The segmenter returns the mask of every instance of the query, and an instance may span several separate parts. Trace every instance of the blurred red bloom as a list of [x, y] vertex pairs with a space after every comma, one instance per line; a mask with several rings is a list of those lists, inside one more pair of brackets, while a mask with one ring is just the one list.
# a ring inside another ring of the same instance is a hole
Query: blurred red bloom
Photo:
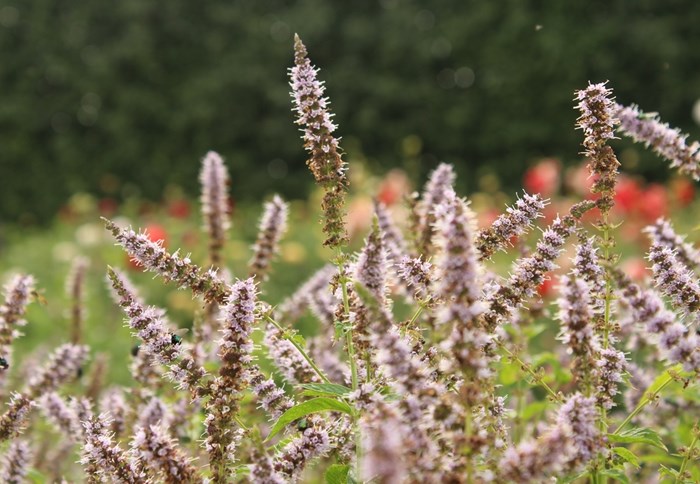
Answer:
[[[154, 242], [162, 241], [162, 246], [166, 248], [168, 239], [167, 232], [163, 226], [155, 223], [151, 223], [146, 226], [144, 232], [149, 239]], [[132, 269], [136, 270], [140, 267], [135, 260], [131, 258], [128, 254], [125, 254], [127, 266]]]
[[644, 192], [640, 201], [639, 206], [640, 213], [647, 223], [651, 223], [660, 217], [668, 215], [668, 197], [666, 189], [661, 184], [650, 184]]
[[544, 197], [548, 197], [556, 193], [559, 187], [560, 181], [560, 165], [558, 161], [554, 159], [544, 159], [539, 162], [527, 170], [524, 176], [523, 183], [526, 190], [530, 193], [539, 193]]
[[190, 213], [190, 205], [188, 201], [184, 199], [176, 199], [169, 202], [167, 209], [169, 216], [180, 219], [185, 219], [189, 217]]
[[639, 184], [636, 180], [626, 177], [621, 176], [618, 181], [614, 198], [615, 202], [615, 209], [623, 214], [628, 214], [636, 209], [640, 206], [643, 191]]

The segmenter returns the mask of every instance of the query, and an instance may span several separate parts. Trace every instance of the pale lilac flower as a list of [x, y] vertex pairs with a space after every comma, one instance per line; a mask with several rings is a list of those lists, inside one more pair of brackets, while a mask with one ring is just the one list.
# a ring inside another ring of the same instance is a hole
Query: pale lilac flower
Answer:
[[666, 247], [672, 250], [681, 261], [688, 266], [695, 269], [700, 267], [700, 252], [691, 244], [685, 241], [685, 237], [678, 235], [674, 230], [670, 221], [660, 218], [652, 225], [647, 226], [644, 230], [650, 237], [652, 244], [656, 244], [662, 247]]
[[654, 242], [649, 251], [648, 258], [651, 263], [654, 280], [663, 293], [668, 296], [677, 309], [687, 314], [691, 314], [700, 310], [700, 286], [694, 273], [687, 268], [678, 258], [674, 250]]
[[133, 258], [148, 271], [157, 273], [167, 282], [175, 282], [182, 288], [189, 288], [194, 294], [203, 296], [204, 300], [209, 303], [216, 302], [220, 304], [224, 303], [227, 295], [225, 282], [217, 274], [215, 270], [204, 271], [196, 265], [187, 257], [181, 257], [177, 252], [170, 254], [163, 248], [161, 242], [152, 242], [145, 234], [138, 234], [130, 229], [121, 229], [111, 221], [105, 219], [106, 228], [111, 232], [117, 241], [125, 250]]
[[456, 176], [453, 167], [447, 163], [442, 163], [431, 173], [428, 181], [425, 186], [421, 200], [416, 208], [419, 217], [416, 238], [418, 253], [427, 256], [432, 253], [433, 236], [436, 230], [434, 226], [435, 220], [435, 216], [434, 209], [443, 202], [448, 193], [453, 190], [453, 186]]
[[253, 248], [253, 256], [249, 263], [250, 275], [255, 275], [263, 280], [266, 279], [269, 266], [272, 259], [278, 250], [278, 245], [281, 238], [286, 230], [286, 226], [288, 213], [288, 204], [282, 200], [283, 199], [276, 194], [271, 201], [266, 203], [264, 207], [264, 212], [260, 222], [258, 236]]
[[565, 470], [570, 457], [575, 452], [569, 429], [554, 425], [539, 439], [526, 440], [517, 445], [506, 449], [498, 466], [499, 476], [507, 482], [527, 484], [534, 482], [545, 482], [547, 478], [558, 475]]
[[85, 439], [81, 461], [84, 466], [94, 466], [95, 471], [103, 478], [113, 478], [123, 483], [132, 484], [144, 483], [146, 475], [143, 469], [136, 459], [129, 453], [120, 448], [118, 444], [114, 443], [113, 436], [109, 430], [111, 425], [109, 417], [105, 414], [93, 417], [83, 422], [85, 430]]
[[568, 346], [568, 351], [579, 357], [593, 356], [600, 348], [600, 344], [594, 331], [593, 322], [594, 324], [590, 289], [588, 283], [582, 279], [572, 275], [565, 276], [560, 287], [560, 296], [558, 300], [559, 309], [558, 318], [563, 327], [561, 337], [564, 344]]
[[220, 252], [224, 246], [226, 238], [226, 233], [230, 227], [228, 196], [229, 177], [222, 158], [216, 153], [210, 150], [202, 161], [202, 167], [200, 172], [201, 198], [202, 211], [205, 229], [209, 235], [210, 253], [211, 263], [217, 267], [221, 265]]
[[375, 199], [374, 204], [375, 212], [380, 230], [386, 250], [388, 260], [391, 266], [397, 264], [401, 257], [407, 254], [407, 245], [403, 236], [399, 230], [395, 225], [387, 208], [383, 203]]
[[420, 257], [414, 258], [404, 255], [400, 260], [396, 267], [396, 271], [399, 279], [409, 290], [413, 299], [417, 301], [421, 301], [425, 302], [430, 296], [431, 285], [434, 279], [433, 272], [433, 264], [424, 260]]
[[291, 85], [297, 119], [296, 123], [304, 127], [304, 146], [310, 154], [307, 164], [315, 178], [316, 182], [323, 186], [325, 192], [322, 202], [322, 209], [324, 213], [323, 233], [327, 236], [324, 245], [334, 248], [338, 247], [347, 240], [343, 211], [345, 193], [347, 189], [346, 164], [341, 157], [337, 139], [332, 134], [337, 127], [332, 123], [328, 107], [329, 101], [324, 95], [325, 87], [317, 78], [317, 69], [312, 66], [307, 54], [306, 48], [299, 37], [295, 35], [295, 66], [290, 69]]
[[636, 104], [626, 107], [615, 103], [616, 116], [620, 122], [618, 130], [623, 134], [631, 138], [636, 142], [643, 143], [646, 147], [650, 147], [659, 155], [671, 163], [671, 167], [678, 168], [680, 173], [689, 175], [696, 180], [700, 180], [700, 143], [695, 141], [688, 145], [687, 140], [688, 136], [662, 122], [656, 113], [643, 113]]
[[257, 397], [260, 407], [268, 414], [271, 419], [277, 419], [283, 413], [290, 408], [294, 406], [294, 400], [287, 396], [283, 389], [279, 388], [271, 378], [265, 378], [262, 373], [257, 373], [251, 378], [250, 385], [252, 391]]
[[115, 438], [119, 438], [126, 430], [127, 426], [127, 418], [129, 417], [130, 409], [123, 392], [119, 387], [112, 387], [105, 391], [100, 399], [99, 406], [100, 413], [110, 414], [111, 420], [111, 430]]
[[366, 411], [362, 413], [359, 426], [363, 442], [362, 447], [363, 451], [360, 466], [363, 481], [390, 484], [399, 484], [406, 481], [408, 474], [403, 456], [406, 447], [404, 442], [410, 437], [410, 429], [403, 423], [395, 406], [378, 399], [369, 405]]
[[269, 455], [261, 445], [260, 447], [255, 446], [251, 452], [250, 479], [252, 483], [284, 484], [287, 482], [274, 468], [274, 464]]
[[686, 371], [700, 371], [700, 336], [688, 330], [685, 325], [678, 321], [673, 313], [665, 308], [663, 301], [653, 289], [643, 289], [638, 285], [633, 283], [628, 277], [621, 274], [616, 274], [623, 298], [629, 305], [636, 320], [641, 324], [645, 325], [645, 330], [659, 336], [658, 343], [669, 361], [676, 363], [682, 363]]
[[331, 264], [327, 264], [317, 271], [307, 280], [289, 297], [282, 302], [276, 311], [277, 314], [276, 319], [290, 324], [299, 318], [307, 308], [310, 308], [314, 314], [323, 324], [332, 326], [334, 319], [334, 315], [335, 309], [338, 303], [329, 287], [334, 275], [337, 273], [337, 268]]
[[[21, 335], [18, 328], [27, 324], [24, 318], [25, 310], [35, 286], [35, 279], [30, 275], [15, 275], [4, 287], [4, 293], [5, 297], [4, 302], [0, 307], [0, 357], [5, 358], [7, 365], [11, 366], [12, 362], [11, 353], [13, 340]], [[4, 381], [4, 372], [0, 369], [0, 379]]]
[[310, 421], [310, 427], [302, 431], [300, 436], [296, 437], [283, 448], [276, 457], [274, 461], [274, 471], [284, 476], [291, 483], [298, 481], [301, 473], [309, 462], [315, 459], [323, 456], [330, 450], [329, 441], [329, 436], [326, 429], [318, 423], [315, 425]]
[[387, 303], [387, 254], [382, 235], [376, 219], [375, 219], [370, 233], [367, 238], [358, 258], [354, 265], [354, 279], [365, 286], [377, 301], [377, 303], [383, 306]]
[[580, 113], [577, 123], [577, 128], [582, 130], [584, 134], [583, 145], [585, 149], [584, 153], [590, 160], [589, 168], [591, 172], [595, 176], [591, 191], [601, 195], [596, 204], [605, 215], [614, 204], [614, 194], [618, 168], [620, 165], [612, 149], [608, 144], [610, 140], [614, 139], [614, 126], [619, 122], [615, 115], [615, 106], [612, 95], [612, 90], [607, 88], [606, 83], [590, 84], [587, 88], [576, 92], [575, 100], [580, 101], [576, 107]]
[[10, 484], [17, 484], [25, 482], [26, 476], [31, 466], [31, 462], [33, 457], [33, 453], [29, 444], [23, 440], [14, 440], [10, 445], [3, 457], [0, 469], [0, 482], [4, 482]]
[[443, 202], [435, 208], [435, 229], [438, 236], [436, 240], [438, 254], [436, 262], [436, 295], [443, 300], [443, 308], [438, 317], [438, 323], [444, 323], [455, 321], [464, 326], [473, 327], [473, 322], [486, 308], [480, 300], [481, 294], [481, 276], [479, 263], [474, 241], [476, 226], [474, 215], [467, 202], [457, 197], [451, 187], [445, 191]]
[[573, 265], [572, 274], [587, 283], [591, 301], [595, 311], [598, 313], [602, 312], [604, 305], [604, 297], [606, 289], [605, 272], [598, 256], [597, 249], [594, 245], [594, 238], [587, 238], [582, 240], [577, 244], [575, 257], [573, 259]]
[[274, 362], [276, 367], [288, 382], [293, 384], [304, 383], [321, 383], [322, 381], [315, 371], [292, 343], [283, 337], [279, 329], [270, 324], [268, 324], [265, 330], [265, 335], [264, 342], [268, 349], [268, 353]]
[[561, 406], [558, 412], [556, 422], [560, 427], [568, 429], [575, 449], [574, 453], [567, 464], [573, 468], [577, 468], [586, 464], [603, 448], [603, 440], [597, 424], [597, 417], [596, 400], [592, 397], [585, 397], [578, 392], [568, 398]]
[[79, 345], [65, 344], [52, 351], [47, 363], [29, 379], [25, 392], [30, 398], [34, 399], [45, 393], [56, 390], [60, 385], [76, 378], [79, 370], [88, 358], [88, 347]]
[[618, 392], [618, 386], [623, 380], [622, 376], [626, 369], [626, 361], [624, 353], [613, 348], [602, 349], [596, 362], [597, 368], [596, 372], [597, 382], [596, 394], [599, 405], [609, 411], [615, 404], [613, 399]]
[[46, 417], [51, 423], [67, 437], [75, 442], [81, 442], [83, 438], [83, 428], [80, 419], [72, 405], [67, 402], [55, 392], [51, 392], [42, 396], [39, 402], [39, 406]]
[[164, 426], [160, 425], [155, 425], [148, 427], [138, 427], [134, 430], [134, 434], [131, 444], [132, 450], [137, 456], [142, 465], [159, 474], [159, 482], [170, 484], [192, 484], [204, 482], [191, 462], [193, 459], [189, 457], [182, 451], [178, 447], [175, 440], [169, 436]]
[[30, 410], [36, 405], [33, 400], [22, 394], [16, 393], [12, 393], [8, 404], [9, 408], [0, 418], [0, 442], [11, 438], [15, 436], [23, 430]]
[[479, 232], [476, 239], [476, 244], [480, 259], [489, 259], [497, 250], [504, 250], [506, 246], [510, 244], [513, 237], [520, 237], [529, 230], [536, 219], [542, 217], [542, 211], [549, 201], [543, 199], [539, 194], [531, 195], [524, 192], [522, 198], [519, 198], [513, 206], [507, 208], [505, 213], [499, 216], [489, 228]]

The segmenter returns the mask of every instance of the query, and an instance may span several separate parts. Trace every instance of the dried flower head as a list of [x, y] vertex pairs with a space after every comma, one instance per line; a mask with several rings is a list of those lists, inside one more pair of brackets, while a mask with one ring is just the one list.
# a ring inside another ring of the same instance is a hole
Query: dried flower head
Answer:
[[589, 168], [595, 179], [591, 189], [593, 193], [599, 193], [600, 197], [597, 203], [598, 208], [604, 213], [608, 212], [614, 203], [613, 199], [617, 175], [620, 164], [608, 142], [614, 138], [614, 127], [618, 122], [615, 113], [612, 90], [606, 87], [606, 82], [597, 84], [591, 84], [585, 89], [576, 92], [575, 100], [579, 102], [576, 107], [581, 112], [577, 122], [577, 128], [582, 129], [584, 136], [583, 145], [585, 149], [584, 153], [590, 160]]

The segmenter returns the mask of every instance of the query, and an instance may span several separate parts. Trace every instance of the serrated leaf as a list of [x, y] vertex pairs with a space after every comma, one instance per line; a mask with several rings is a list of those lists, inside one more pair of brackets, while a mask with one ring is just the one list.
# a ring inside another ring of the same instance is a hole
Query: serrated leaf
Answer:
[[321, 396], [326, 395], [331, 395], [342, 396], [347, 394], [352, 391], [352, 389], [342, 385], [336, 384], [324, 384], [313, 383], [309, 384], [303, 384], [299, 385], [304, 391], [303, 395], [317, 395]]
[[326, 484], [347, 484], [348, 480], [348, 474], [350, 469], [349, 465], [334, 464], [330, 466], [326, 472], [325, 477]]
[[633, 428], [628, 430], [624, 431], [619, 434], [608, 434], [608, 441], [620, 443], [642, 443], [651, 445], [664, 450], [664, 451], [668, 451], [668, 450], [657, 433], [650, 429], [644, 428]]
[[306, 341], [304, 337], [300, 334], [299, 333], [295, 333], [295, 334], [291, 336], [291, 339], [301, 347], [304, 348], [306, 347]]
[[318, 397], [298, 404], [284, 412], [275, 423], [266, 439], [267, 441], [274, 436], [288, 424], [294, 421], [313, 413], [328, 411], [338, 411], [353, 415], [353, 409], [348, 404], [332, 398], [322, 397]]
[[629, 483], [629, 480], [622, 469], [612, 469], [602, 469], [599, 471], [599, 475], [609, 477], [615, 480], [615, 482]]
[[628, 449], [623, 447], [616, 447], [612, 449], [614, 453], [621, 457], [624, 461], [629, 463], [638, 468], [640, 467], [638, 457], [632, 452]]

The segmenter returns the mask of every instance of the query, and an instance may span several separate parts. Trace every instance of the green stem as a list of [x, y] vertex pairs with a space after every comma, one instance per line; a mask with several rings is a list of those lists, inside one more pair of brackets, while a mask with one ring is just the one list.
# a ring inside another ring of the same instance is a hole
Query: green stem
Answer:
[[548, 386], [532, 367], [528, 364], [524, 362], [516, 355], [507, 348], [503, 342], [499, 341], [498, 340], [497, 344], [508, 356], [519, 364], [527, 373], [531, 375], [535, 382], [541, 385], [549, 394], [556, 402], [563, 403], [562, 398]]
[[291, 343], [299, 352], [311, 367], [317, 374], [325, 383], [331, 383], [331, 382], [313, 360], [307, 353], [303, 347], [295, 341], [282, 326], [268, 315], [265, 315], [265, 319], [279, 330], [280, 330], [282, 337]]
[[669, 376], [669, 379], [662, 384], [653, 392], [649, 394], [644, 396], [637, 406], [625, 419], [617, 428], [612, 434], [615, 435], [619, 434], [626, 425], [637, 415], [642, 411], [645, 406], [652, 402], [661, 391], [669, 384], [674, 380]]
[[675, 479], [675, 483], [678, 484], [683, 482], [683, 476], [690, 461], [693, 454], [694, 448], [697, 443], [700, 436], [700, 420], [698, 420], [695, 425], [693, 429], [694, 435], [690, 445], [687, 449], [683, 460], [679, 469], [678, 474]]

